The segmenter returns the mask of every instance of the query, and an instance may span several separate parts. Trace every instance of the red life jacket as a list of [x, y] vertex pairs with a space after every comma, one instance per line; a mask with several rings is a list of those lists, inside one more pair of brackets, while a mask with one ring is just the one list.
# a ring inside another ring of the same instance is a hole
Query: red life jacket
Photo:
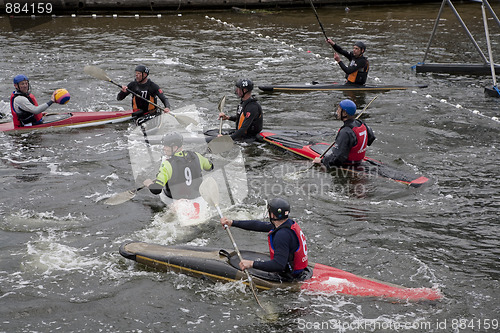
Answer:
[[[299, 226], [296, 222], [292, 221], [293, 223], [291, 227], [287, 225], [282, 226], [285, 228], [290, 228], [295, 234], [299, 242], [299, 248], [294, 252], [293, 257], [292, 268], [292, 272], [299, 271], [305, 269], [308, 265], [307, 246], [305, 236]], [[272, 241], [273, 234], [278, 230], [281, 226], [277, 228], [270, 231], [268, 235], [268, 242], [271, 260], [275, 259], [274, 258], [274, 251]]]
[[348, 157], [349, 163], [362, 161], [364, 159], [367, 147], [368, 139], [368, 134], [367, 129], [364, 123], [361, 123], [361, 126], [355, 127], [351, 127], [356, 136], [357, 144], [351, 148]]
[[33, 105], [38, 106], [38, 103], [34, 95], [30, 93], [29, 95], [22, 94], [17, 92], [12, 92], [10, 100], [10, 104], [14, 127], [22, 127], [26, 124], [31, 123], [35, 123], [41, 120], [43, 116], [42, 112], [38, 114], [33, 114], [27, 111], [19, 110], [20, 112], [16, 112], [14, 108], [14, 99], [19, 96], [24, 96], [28, 98], [28, 99]]

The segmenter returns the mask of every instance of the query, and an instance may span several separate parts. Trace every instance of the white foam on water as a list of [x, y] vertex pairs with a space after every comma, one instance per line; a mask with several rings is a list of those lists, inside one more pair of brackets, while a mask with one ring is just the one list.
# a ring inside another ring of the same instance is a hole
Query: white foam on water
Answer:
[[57, 272], [79, 271], [86, 274], [95, 267], [102, 265], [98, 257], [93, 257], [89, 258], [79, 253], [84, 250], [57, 242], [62, 238], [54, 232], [48, 233], [40, 233], [38, 239], [27, 243], [27, 260], [23, 262], [22, 266], [27, 271], [31, 271], [37, 274], [47, 275], [62, 274]]

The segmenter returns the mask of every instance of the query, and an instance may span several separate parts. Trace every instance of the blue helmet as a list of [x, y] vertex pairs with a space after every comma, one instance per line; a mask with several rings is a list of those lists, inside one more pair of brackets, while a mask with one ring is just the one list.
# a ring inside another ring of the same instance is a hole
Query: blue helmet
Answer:
[[27, 76], [23, 74], [19, 74], [14, 77], [13, 82], [14, 84], [18, 84], [23, 81], [29, 81], [28, 77]]
[[356, 112], [356, 104], [352, 101], [348, 99], [344, 99], [346, 100], [342, 100], [339, 105], [340, 106], [342, 110], [346, 111], [347, 114], [353, 116]]

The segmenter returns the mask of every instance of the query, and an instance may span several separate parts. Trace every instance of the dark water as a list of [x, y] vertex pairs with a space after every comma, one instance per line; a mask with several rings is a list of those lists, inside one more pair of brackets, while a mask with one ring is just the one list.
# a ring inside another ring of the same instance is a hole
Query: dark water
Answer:
[[[242, 146], [249, 192], [243, 203], [225, 213], [232, 218], [262, 217], [264, 199], [279, 195], [291, 199], [293, 217], [299, 220], [308, 238], [310, 258], [361, 275], [410, 287], [438, 287], [446, 297], [437, 303], [395, 303], [383, 300], [276, 290], [258, 293], [261, 300], [273, 304], [279, 313], [279, 321], [269, 322], [258, 318], [252, 294], [239, 283], [217, 284], [181, 275], [151, 271], [120, 257], [118, 247], [125, 240], [132, 239], [165, 244], [191, 244], [231, 248], [229, 240], [213, 218], [197, 228], [179, 228], [157, 198], [142, 191], [133, 200], [118, 206], [106, 206], [101, 199], [136, 186], [128, 150], [128, 135], [134, 130], [131, 123], [95, 128], [9, 135], [0, 134], [1, 157], [0, 248], [0, 332], [273, 332], [294, 331], [375, 332], [497, 332], [500, 314], [499, 225], [500, 193], [499, 156], [500, 100], [484, 97], [483, 88], [492, 85], [491, 77], [416, 74], [410, 68], [422, 59], [440, 5], [355, 7], [347, 14], [343, 8], [323, 8], [318, 11], [327, 33], [346, 49], [356, 40], [367, 41], [371, 84], [429, 84], [429, 88], [382, 93], [366, 112], [365, 119], [376, 132], [377, 139], [369, 150], [369, 156], [402, 169], [431, 177], [433, 184], [417, 190], [385, 179], [332, 176], [314, 170], [292, 181], [283, 178], [285, 174], [308, 166], [308, 162], [264, 144], [251, 144]], [[164, 15], [160, 18], [64, 17], [14, 35], [5, 17], [0, 18], [1, 90], [5, 99], [11, 94], [13, 76], [22, 72], [30, 76], [33, 93], [43, 102], [55, 88], [66, 87], [73, 96], [68, 106], [51, 106], [51, 111], [89, 111], [127, 109], [130, 101], [115, 101], [116, 87], [88, 76], [82, 70], [85, 65], [99, 66], [119, 84], [131, 81], [135, 64], [144, 63], [151, 67], [151, 79], [164, 88], [174, 109], [196, 103], [203, 128], [217, 128], [217, 101], [227, 94], [226, 110], [232, 113], [238, 102], [232, 91], [235, 78], [250, 77], [257, 84], [344, 80], [340, 71], [332, 62], [331, 48], [325, 44], [311, 9], [278, 12], [271, 15], [245, 15], [228, 12]], [[265, 128], [285, 130], [304, 140], [331, 142], [340, 123], [332, 118], [333, 105], [346, 96], [342, 92], [268, 95], [256, 92], [265, 111]], [[427, 62], [482, 62], [448, 7], [445, 12]], [[455, 5], [485, 53], [486, 48], [480, 6], [473, 2]], [[233, 230], [240, 248], [266, 251], [265, 235]], [[500, 54], [500, 28], [489, 19], [494, 56]], [[361, 108], [377, 95], [368, 93], [353, 96]], [[2, 101], [0, 111], [9, 113], [8, 102]], [[498, 13], [498, 2], [491, 3]]]

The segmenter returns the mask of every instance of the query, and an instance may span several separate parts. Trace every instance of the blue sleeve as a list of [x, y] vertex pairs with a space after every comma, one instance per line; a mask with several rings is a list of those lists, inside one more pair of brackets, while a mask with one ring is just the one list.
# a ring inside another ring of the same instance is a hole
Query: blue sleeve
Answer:
[[267, 222], [255, 220], [233, 220], [232, 226], [247, 230], [262, 232], [268, 232], [273, 229], [273, 225], [269, 222]]
[[343, 127], [339, 132], [335, 140], [335, 144], [332, 148], [332, 153], [328, 154], [323, 158], [322, 163], [329, 169], [333, 167], [341, 165], [347, 161], [351, 147], [353, 147], [356, 139], [354, 132], [348, 127]]

